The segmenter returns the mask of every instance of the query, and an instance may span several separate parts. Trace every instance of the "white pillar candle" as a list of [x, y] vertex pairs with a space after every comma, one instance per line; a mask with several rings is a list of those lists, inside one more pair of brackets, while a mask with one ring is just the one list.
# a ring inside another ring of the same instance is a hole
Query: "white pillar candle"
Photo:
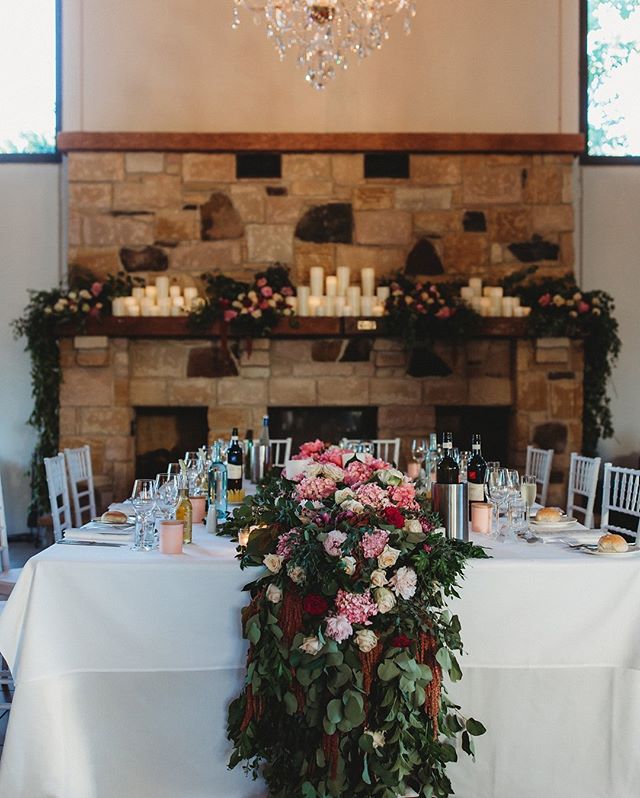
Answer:
[[502, 297], [494, 296], [489, 297], [490, 309], [490, 316], [502, 316]]
[[315, 314], [318, 317], [323, 317], [327, 316], [326, 307], [323, 303], [320, 303], [317, 308]]
[[502, 300], [502, 315], [505, 317], [513, 317], [514, 313], [515, 305], [514, 307], [513, 297], [504, 297]]
[[151, 316], [154, 303], [153, 298], [145, 296], [140, 301], [140, 310], [142, 316]]
[[337, 293], [337, 285], [338, 281], [336, 276], [326, 276], [326, 297], [335, 297]]
[[330, 317], [334, 317], [336, 314], [336, 303], [337, 297], [333, 296], [327, 296], [325, 299], [326, 316]]
[[341, 296], [336, 296], [334, 303], [334, 312], [335, 316], [340, 317], [344, 315], [345, 298]]
[[477, 277], [473, 277], [469, 279], [469, 286], [472, 290], [474, 296], [478, 297], [482, 297], [482, 279]]
[[385, 309], [384, 305], [380, 304], [376, 304], [373, 308], [373, 316], [376, 317], [380, 317], [384, 316], [385, 310]]
[[182, 295], [182, 291], [180, 286], [176, 285], [173, 285], [169, 287], [169, 296], [172, 298], [180, 297]]
[[474, 296], [471, 300], [471, 306], [474, 311], [482, 315], [483, 303], [483, 297]]
[[360, 316], [360, 305], [361, 293], [360, 286], [350, 286], [347, 290], [347, 299], [348, 303], [352, 310], [354, 316]]
[[297, 297], [293, 296], [291, 296], [286, 298], [286, 304], [290, 307], [296, 312], [297, 310], [298, 301]]
[[120, 317], [127, 315], [127, 306], [125, 302], [125, 298], [121, 297], [115, 297], [112, 302], [112, 315]]
[[309, 316], [309, 308], [310, 288], [307, 286], [299, 286], [297, 290], [298, 308], [298, 315], [303, 316]]
[[337, 296], [346, 296], [350, 281], [350, 267], [342, 266], [337, 268], [336, 272], [337, 276]]
[[136, 298], [138, 300], [145, 296], [145, 288], [140, 286], [137, 286], [132, 288], [132, 297]]
[[314, 295], [310, 295], [308, 302], [308, 315], [313, 317], [319, 315], [318, 311], [321, 306], [321, 297]]
[[380, 303], [384, 304], [390, 295], [390, 286], [378, 286], [376, 290], [376, 295]]
[[361, 299], [361, 315], [364, 316], [369, 317], [373, 315], [374, 297], [370, 296], [363, 296]]
[[470, 303], [475, 295], [473, 289], [469, 286], [463, 286], [460, 290], [461, 297], [465, 302]]
[[489, 297], [482, 297], [480, 301], [480, 312], [482, 316], [490, 316], [490, 301]]
[[375, 283], [375, 272], [373, 268], [363, 268], [361, 271], [361, 279], [362, 293], [363, 297], [371, 297], [374, 295]]
[[153, 286], [145, 286], [144, 291], [144, 293], [147, 298], [151, 298], [155, 300], [157, 296], [157, 290], [155, 285]]
[[189, 286], [184, 288], [183, 295], [184, 295], [185, 307], [189, 310], [191, 309], [193, 302], [198, 296], [198, 289], [195, 287]]
[[312, 296], [322, 296], [324, 293], [324, 268], [316, 266], [310, 268], [310, 288]]
[[156, 304], [155, 304], [151, 306], [150, 311], [150, 315], [154, 317], [160, 317], [162, 314], [160, 310], [160, 307]]
[[159, 315], [162, 316], [170, 316], [171, 314], [172, 301], [170, 297], [166, 297], [158, 299]]
[[135, 305], [133, 304], [127, 306], [127, 316], [133, 317], [137, 317], [141, 315], [140, 306], [136, 303]]
[[344, 317], [350, 317], [354, 316], [353, 308], [349, 305], [345, 304], [342, 309], [342, 314], [340, 314]]
[[156, 296], [158, 300], [166, 299], [169, 295], [169, 278], [165, 276], [158, 276], [155, 282], [156, 292]]
[[482, 290], [482, 296], [487, 298], [491, 296], [491, 287], [487, 286], [484, 286]]
[[185, 301], [184, 297], [180, 296], [176, 297], [173, 297], [172, 301], [172, 305], [174, 308], [178, 308], [182, 311], [185, 305]]
[[[184, 310], [183, 306], [174, 304], [171, 309], [171, 316], [174, 317], [178, 317], [183, 316], [184, 312]], [[181, 296], [180, 299], [182, 298]]]
[[521, 305], [521, 298], [519, 297], [512, 297], [514, 308], [520, 307]]

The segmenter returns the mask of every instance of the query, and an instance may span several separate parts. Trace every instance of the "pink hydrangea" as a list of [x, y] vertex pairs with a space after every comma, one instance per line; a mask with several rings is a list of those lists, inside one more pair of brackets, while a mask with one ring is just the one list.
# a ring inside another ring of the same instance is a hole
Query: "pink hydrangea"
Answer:
[[298, 500], [322, 500], [334, 494], [338, 485], [332, 480], [324, 477], [308, 477], [301, 480], [295, 489], [295, 493]]
[[358, 594], [352, 593], [339, 589], [335, 601], [335, 605], [340, 615], [347, 619], [350, 624], [359, 624], [367, 626], [371, 624], [370, 618], [374, 616], [378, 613], [378, 607], [371, 597], [370, 590], [366, 590], [363, 594]]
[[356, 493], [356, 499], [363, 504], [377, 509], [381, 509], [389, 504], [389, 498], [386, 491], [378, 485], [372, 483], [368, 483], [357, 488]]
[[276, 554], [286, 560], [290, 558], [296, 546], [300, 543], [301, 539], [300, 531], [296, 528], [292, 528], [292, 529], [284, 533], [279, 536], [276, 548]]
[[417, 510], [419, 506], [415, 499], [415, 486], [411, 483], [407, 482], [397, 486], [392, 486], [387, 489], [388, 496], [396, 506], [404, 509]]
[[332, 463], [342, 468], [344, 451], [338, 447], [333, 446], [321, 453], [316, 458], [319, 463]]
[[342, 555], [341, 547], [347, 537], [346, 534], [338, 530], [332, 530], [327, 536], [323, 544], [326, 552], [333, 557], [338, 557]]
[[353, 628], [349, 622], [344, 616], [338, 615], [326, 619], [326, 636], [340, 643], [352, 636], [353, 632]]
[[376, 558], [381, 554], [388, 542], [389, 538], [389, 534], [384, 530], [374, 530], [376, 531], [364, 535], [359, 543], [365, 558]]
[[307, 442], [301, 445], [299, 453], [291, 458], [295, 460], [308, 459], [316, 459], [325, 449], [325, 445], [323, 441], [317, 439], [314, 441]]
[[360, 485], [368, 481], [373, 473], [373, 469], [368, 465], [358, 460], [354, 460], [348, 464], [345, 470], [344, 482], [347, 486], [352, 487]]

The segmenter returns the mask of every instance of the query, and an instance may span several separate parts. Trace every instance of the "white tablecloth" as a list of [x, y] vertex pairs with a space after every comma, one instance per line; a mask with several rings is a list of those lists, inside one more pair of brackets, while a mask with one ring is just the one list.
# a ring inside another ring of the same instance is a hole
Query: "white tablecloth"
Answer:
[[[198, 529], [194, 544], [180, 557], [91, 546], [53, 546], [29, 561], [0, 620], [0, 648], [15, 673], [17, 688], [0, 769], [0, 798], [263, 798], [265, 787], [246, 779], [241, 770], [227, 772], [226, 708], [241, 686], [245, 648], [240, 636], [239, 610], [247, 598], [239, 589], [257, 573], [239, 571], [230, 542], [210, 538]], [[636, 630], [640, 606], [640, 560], [592, 557], [554, 545], [492, 544], [493, 560], [471, 562], [457, 609], [461, 617], [466, 651], [463, 682], [451, 690], [467, 712], [486, 723], [489, 734], [477, 740], [478, 756], [475, 764], [465, 756], [449, 770], [459, 798], [630, 798], [640, 793], [640, 637]]]

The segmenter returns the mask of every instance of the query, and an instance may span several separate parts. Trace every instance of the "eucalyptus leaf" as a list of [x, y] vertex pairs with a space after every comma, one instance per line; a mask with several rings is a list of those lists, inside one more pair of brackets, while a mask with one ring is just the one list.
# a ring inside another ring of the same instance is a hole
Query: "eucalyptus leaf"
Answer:
[[469, 733], [474, 736], [480, 736], [486, 733], [486, 729], [484, 725], [480, 722], [472, 718], [469, 718], [466, 723], [466, 728]]

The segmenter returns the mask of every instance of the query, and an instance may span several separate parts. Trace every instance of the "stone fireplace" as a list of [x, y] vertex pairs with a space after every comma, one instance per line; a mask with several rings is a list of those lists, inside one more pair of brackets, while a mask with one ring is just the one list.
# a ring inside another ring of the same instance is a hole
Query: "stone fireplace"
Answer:
[[[558, 275], [574, 269], [572, 184], [575, 155], [583, 146], [580, 137], [556, 135], [334, 134], [117, 134], [63, 133], [60, 138], [68, 181], [67, 239], [71, 281], [78, 275], [100, 278], [120, 270], [149, 280], [163, 272], [182, 285], [199, 285], [201, 272], [220, 270], [238, 279], [250, 279], [256, 271], [276, 262], [289, 266], [294, 284], [307, 283], [311, 266], [319, 265], [332, 274], [337, 266], [373, 267], [379, 278], [399, 269], [437, 281], [479, 275], [494, 281], [534, 262], [544, 274]], [[411, 438], [437, 429], [437, 408], [484, 408], [502, 413], [508, 463], [522, 467], [528, 442], [556, 450], [550, 500], [561, 502], [570, 451], [580, 451], [582, 432], [582, 344], [564, 339], [527, 340], [517, 333], [485, 329], [481, 337], [462, 344], [437, 341], [434, 354], [409, 361], [402, 342], [379, 335], [357, 335], [345, 329], [307, 335], [278, 334], [269, 340], [254, 340], [251, 353], [232, 341], [227, 352], [216, 337], [195, 337], [186, 330], [159, 336], [139, 325], [134, 332], [106, 323], [88, 328], [89, 335], [61, 338], [63, 381], [60, 404], [60, 447], [91, 443], [96, 472], [117, 497], [129, 492], [135, 469], [135, 440], [131, 429], [137, 408], [205, 408], [209, 440], [228, 435], [232, 427], [259, 429], [262, 416], [269, 408], [360, 407], [375, 409], [378, 437], [402, 437], [402, 459], [407, 459]]]

